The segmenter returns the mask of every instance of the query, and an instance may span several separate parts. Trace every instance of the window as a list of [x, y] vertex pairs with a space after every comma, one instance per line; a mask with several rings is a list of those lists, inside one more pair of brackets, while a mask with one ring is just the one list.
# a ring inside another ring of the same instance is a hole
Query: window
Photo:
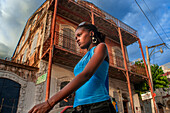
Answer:
[[[73, 105], [73, 100], [74, 96], [73, 98], [71, 94], [67, 99], [67, 101], [62, 100], [60, 103], [60, 107]], [[65, 81], [61, 83], [60, 88], [61, 89], [65, 87], [70, 81]]]
[[38, 16], [37, 14], [34, 18], [33, 23], [32, 21], [32, 25], [33, 27], [36, 23]]
[[116, 58], [116, 63], [118, 67], [124, 67], [123, 58], [121, 50], [117, 49], [115, 50]]
[[75, 35], [74, 34], [75, 30], [72, 26], [68, 25], [60, 25], [60, 32], [59, 41], [59, 45], [66, 49], [67, 49], [71, 51], [75, 52], [79, 51], [79, 47], [76, 46], [78, 46], [76, 42], [74, 37]]
[[23, 38], [22, 36], [20, 43], [19, 44], [19, 48], [18, 53], [19, 53], [22, 47], [23, 43]]
[[62, 31], [63, 29], [63, 46], [64, 48], [68, 48], [72, 50], [76, 49], [75, 48], [75, 42], [74, 37], [74, 33], [71, 29], [67, 28], [63, 28]]
[[39, 33], [36, 33], [33, 39], [31, 49], [30, 55], [32, 55], [35, 51], [37, 46], [37, 42]]
[[121, 49], [117, 47], [112, 47], [112, 51], [114, 64], [115, 65], [119, 67], [124, 67], [124, 63], [123, 60], [124, 62]]
[[13, 81], [8, 79], [2, 78], [0, 78], [0, 106], [1, 104], [0, 109], [0, 113], [16, 113], [17, 111], [18, 102], [19, 98], [20, 90], [21, 85], [16, 82]]
[[25, 63], [26, 61], [27, 49], [26, 47], [22, 60], [22, 63]]
[[27, 30], [25, 37], [25, 42], [23, 43], [25, 43], [29, 36], [30, 30], [31, 27], [30, 26]]

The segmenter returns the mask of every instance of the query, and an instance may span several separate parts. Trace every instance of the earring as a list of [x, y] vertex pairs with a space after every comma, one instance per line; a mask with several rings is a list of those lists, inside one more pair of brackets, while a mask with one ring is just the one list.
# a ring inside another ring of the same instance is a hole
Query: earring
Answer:
[[97, 42], [97, 38], [93, 37], [92, 38], [92, 43], [96, 44]]

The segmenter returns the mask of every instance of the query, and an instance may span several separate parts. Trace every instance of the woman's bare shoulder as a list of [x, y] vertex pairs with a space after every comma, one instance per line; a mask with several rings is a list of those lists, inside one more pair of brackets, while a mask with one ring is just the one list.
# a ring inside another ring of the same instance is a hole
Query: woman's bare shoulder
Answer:
[[101, 43], [99, 44], [98, 44], [94, 50], [94, 52], [100, 51], [101, 52], [107, 52], [107, 47], [105, 43]]

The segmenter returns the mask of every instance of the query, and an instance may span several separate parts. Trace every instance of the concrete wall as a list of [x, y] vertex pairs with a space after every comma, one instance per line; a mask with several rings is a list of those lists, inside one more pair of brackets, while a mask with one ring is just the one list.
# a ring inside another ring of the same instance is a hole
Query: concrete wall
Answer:
[[[131, 113], [131, 109], [130, 102], [129, 94], [127, 84], [125, 81], [117, 80], [118, 79], [109, 78], [109, 95], [115, 98], [118, 104], [119, 113], [124, 113], [123, 99], [128, 100], [127, 105], [128, 113]], [[66, 81], [70, 81], [75, 77], [73, 73], [73, 69], [69, 67], [57, 64], [53, 64], [52, 67], [52, 74], [51, 83], [50, 96], [54, 95], [54, 94], [60, 90], [60, 86], [62, 82]], [[137, 94], [134, 93], [134, 89], [133, 84], [130, 85], [133, 87], [131, 87], [133, 95], [134, 102], [135, 108], [138, 107], [140, 107], [140, 105]], [[51, 113], [59, 111], [59, 103], [58, 103], [51, 112]], [[46, 65], [45, 62], [43, 63], [47, 66], [48, 66], [48, 64], [46, 61]], [[140, 111], [140, 109], [137, 110]], [[140, 113], [139, 111], [138, 113]]]
[[19, 84], [21, 85], [19, 98], [17, 110], [17, 113], [24, 113], [28, 112], [28, 111], [33, 103], [34, 103], [35, 93], [34, 94], [35, 88], [35, 84], [33, 82], [29, 82], [25, 79], [22, 78], [16, 74], [12, 72], [3, 70], [0, 70], [0, 79], [3, 78], [4, 78], [14, 81]]
[[[33, 83], [35, 82], [28, 81], [28, 78], [21, 78], [26, 76], [25, 73], [22, 73], [21, 77], [14, 73], [9, 71], [4, 70], [0, 70], [0, 78], [5, 78], [10, 79], [20, 84], [21, 85], [20, 94], [19, 100], [17, 113], [24, 113], [29, 111], [34, 105], [42, 102], [45, 101], [46, 87], [46, 82], [44, 82], [39, 84]], [[109, 78], [109, 95], [115, 98], [117, 102], [119, 111], [119, 113], [124, 113], [124, 108], [123, 103], [125, 99], [127, 102], [127, 107], [128, 113], [131, 113], [131, 109], [130, 102], [129, 94], [127, 84], [127, 82], [119, 80], [113, 78]], [[61, 83], [65, 81], [70, 81], [75, 77], [73, 73], [73, 69], [69, 67], [57, 64], [53, 64], [52, 67], [51, 86], [50, 93], [50, 97], [60, 90]], [[35, 73], [37, 77], [47, 73], [48, 67], [48, 62], [44, 61], [41, 61], [40, 64], [39, 72]], [[134, 104], [135, 108], [140, 106], [138, 99], [138, 97], [134, 92], [134, 88], [132, 83], [131, 86], [133, 96]], [[59, 104], [57, 104], [54, 108], [55, 113], [60, 110], [59, 108]]]
[[141, 107], [139, 99], [138, 94], [134, 94], [133, 96], [134, 104], [135, 113], [143, 113], [141, 111]]

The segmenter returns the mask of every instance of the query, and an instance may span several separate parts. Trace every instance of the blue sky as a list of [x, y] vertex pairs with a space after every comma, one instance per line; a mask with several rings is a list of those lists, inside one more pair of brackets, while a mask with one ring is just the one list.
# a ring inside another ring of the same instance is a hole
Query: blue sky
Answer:
[[[0, 0], [0, 58], [11, 57], [16, 46], [21, 35], [25, 25], [28, 19], [34, 12], [45, 0]], [[106, 12], [118, 19], [122, 21], [133, 28], [138, 31], [139, 39], [140, 37], [142, 45], [145, 55], [145, 46], [151, 46], [163, 43], [159, 37], [153, 29], [135, 2], [135, 0], [99, 0], [89, 0], [87, 1], [91, 2]], [[167, 45], [170, 48], [170, 0], [148, 0], [150, 1], [144, 0], [137, 0], [140, 5], [163, 40]], [[154, 52], [154, 53], [151, 57], [151, 63], [161, 65], [170, 62], [170, 50], [164, 46], [163, 49], [164, 53], [156, 52], [161, 48], [157, 47]], [[135, 43], [129, 46], [128, 47], [128, 54], [130, 61], [133, 61], [139, 59], [137, 58], [142, 58], [138, 43]], [[166, 34], [166, 36], [162, 30], [161, 27], [162, 27]], [[149, 7], [149, 9], [146, 7], [145, 2]], [[151, 49], [149, 49], [149, 52], [151, 52]]]

